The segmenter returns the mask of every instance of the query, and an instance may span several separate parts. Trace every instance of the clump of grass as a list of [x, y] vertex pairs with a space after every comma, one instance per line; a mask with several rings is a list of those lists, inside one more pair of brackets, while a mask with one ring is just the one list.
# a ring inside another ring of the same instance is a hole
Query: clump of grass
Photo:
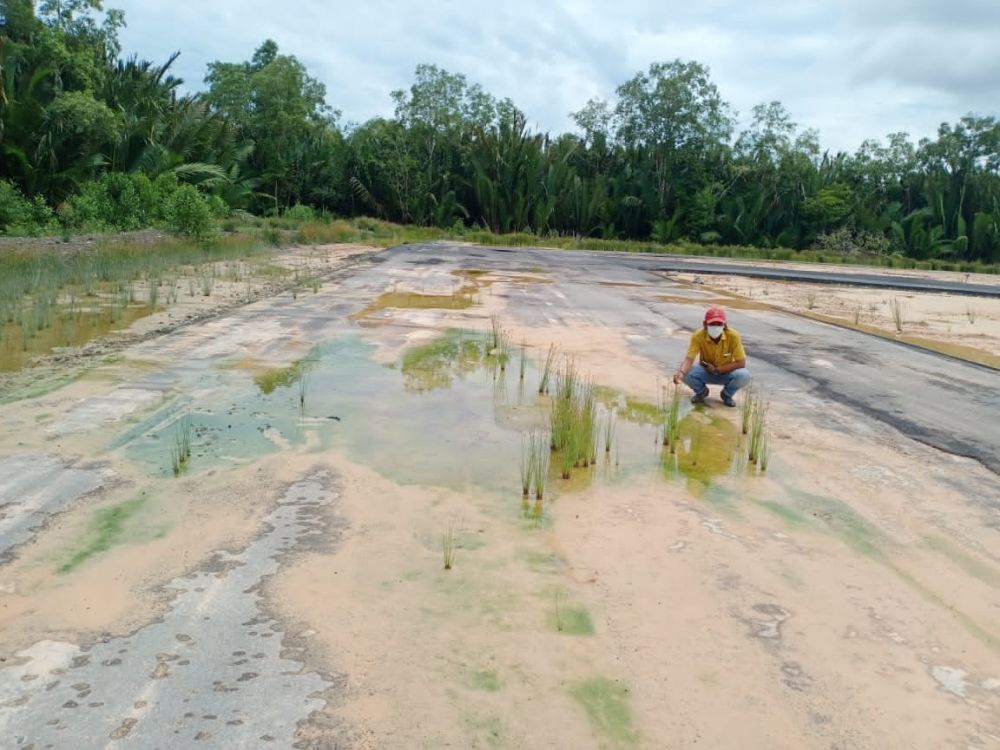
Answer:
[[743, 398], [741, 404], [741, 422], [742, 434], [745, 435], [749, 434], [752, 419], [755, 409], [755, 405], [758, 397], [752, 385], [745, 389]]
[[522, 435], [521, 481], [523, 494], [522, 509], [525, 517], [529, 517], [529, 498], [533, 493], [535, 499], [534, 508], [530, 510], [530, 516], [537, 521], [541, 517], [542, 505], [549, 466], [550, 453], [548, 436], [541, 433], [533, 432]]
[[970, 324], [975, 324], [976, 320], [976, 313], [975, 309], [971, 306], [966, 306], [966, 314]]
[[677, 445], [679, 441], [681, 401], [681, 391], [677, 385], [673, 385], [668, 396], [665, 388], [661, 390], [660, 396], [663, 425], [663, 435], [662, 442], [664, 446], [669, 446], [671, 454], [676, 453]]
[[811, 310], [815, 308], [816, 304], [817, 295], [815, 291], [811, 291], [807, 294], [806, 303], [807, 309]]
[[304, 410], [306, 399], [309, 389], [311, 376], [311, 372], [316, 363], [316, 359], [303, 359], [298, 362], [298, 374], [297, 381], [300, 409]]
[[905, 306], [898, 298], [894, 298], [890, 304], [890, 308], [893, 320], [897, 333], [901, 333], [903, 329], [904, 319], [904, 314]]
[[604, 439], [605, 453], [610, 455], [612, 443], [614, 439], [616, 427], [617, 414], [616, 410], [612, 409], [607, 414], [604, 424]]
[[442, 536], [442, 546], [443, 566], [444, 570], [451, 570], [453, 566], [454, 562], [455, 553], [461, 533], [461, 527], [456, 528], [456, 523], [451, 521]]
[[171, 466], [174, 477], [178, 476], [186, 469], [192, 453], [192, 443], [193, 427], [189, 416], [185, 414], [177, 423], [171, 448]]
[[859, 302], [854, 309], [853, 314], [853, 321], [855, 325], [859, 325], [861, 319], [862, 313], [862, 306]]
[[210, 268], [206, 269], [202, 269], [199, 273], [199, 283], [202, 296], [209, 297], [212, 293], [215, 282], [215, 276], [214, 269]]
[[526, 354], [526, 343], [522, 340], [520, 347], [519, 376], [520, 381], [524, 381], [526, 366], [527, 355]]
[[545, 487], [548, 474], [550, 458], [549, 443], [549, 437], [543, 434], [536, 434], [533, 441], [534, 465], [534, 469], [532, 477], [532, 481], [536, 504], [543, 500]]
[[770, 439], [766, 432], [762, 437], [758, 448], [757, 465], [762, 472], [766, 471], [768, 466], [770, 455]]
[[176, 304], [178, 297], [178, 283], [176, 278], [169, 278], [166, 282], [167, 302], [170, 306]]
[[156, 275], [152, 275], [147, 278], [148, 292], [148, 301], [150, 310], [155, 312], [157, 305], [159, 292], [159, 288], [161, 281], [160, 277]]
[[499, 344], [497, 361], [501, 372], [505, 372], [507, 364], [510, 358], [510, 340], [508, 334], [501, 329], [499, 339]]
[[571, 359], [567, 359], [560, 375], [553, 399], [550, 421], [551, 449], [558, 453], [561, 478], [568, 479], [573, 468], [586, 467], [595, 462], [599, 437], [595, 391], [592, 383], [582, 383]]
[[[761, 470], [765, 470], [769, 458], [768, 437], [766, 429], [766, 421], [769, 405], [764, 399], [758, 396], [754, 398], [752, 411], [750, 418], [748, 448], [748, 460], [758, 465]], [[763, 465], [760, 464], [763, 456]]]
[[487, 344], [487, 353], [499, 353], [503, 331], [500, 320], [500, 316], [494, 313], [491, 317], [491, 329], [488, 335]]
[[555, 362], [556, 352], [556, 348], [554, 344], [550, 344], [543, 364], [541, 368], [541, 375], [538, 392], [540, 394], [547, 394], [549, 389], [549, 383]]
[[528, 498], [532, 488], [536, 466], [535, 433], [527, 434], [522, 434], [522, 439], [520, 469], [520, 474], [522, 489], [522, 497]]

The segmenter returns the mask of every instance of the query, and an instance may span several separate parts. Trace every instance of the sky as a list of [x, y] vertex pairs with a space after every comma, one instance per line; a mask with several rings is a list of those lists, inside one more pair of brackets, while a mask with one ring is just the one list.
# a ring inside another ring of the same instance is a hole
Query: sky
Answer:
[[591, 97], [614, 101], [615, 88], [655, 62], [694, 60], [706, 65], [723, 99], [736, 111], [738, 129], [747, 123], [754, 104], [780, 100], [800, 127], [818, 129], [823, 148], [853, 151], [865, 140], [905, 130], [915, 139], [934, 135], [940, 122], [954, 122], [967, 113], [1000, 116], [1000, 0], [619, 0], [457, 0], [350, 0], [170, 0], [105, 0], [105, 7], [124, 10], [127, 24], [121, 35], [125, 53], [160, 62], [175, 50], [182, 53], [173, 70], [192, 92], [202, 89], [207, 63], [246, 61], [267, 37], [276, 40], [282, 53], [295, 55], [326, 86], [328, 104], [341, 112], [344, 124], [393, 114], [390, 91], [411, 86], [417, 64], [428, 63], [462, 75], [498, 98], [510, 97], [535, 129], [557, 133], [576, 130], [570, 114], [582, 108]]

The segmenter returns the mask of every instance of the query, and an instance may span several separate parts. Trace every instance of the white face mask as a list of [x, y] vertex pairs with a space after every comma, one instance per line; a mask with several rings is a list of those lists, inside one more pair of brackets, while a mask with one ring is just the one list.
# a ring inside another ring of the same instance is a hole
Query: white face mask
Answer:
[[724, 325], [707, 325], [707, 332], [710, 338], [715, 339], [719, 338], [722, 334], [724, 330]]

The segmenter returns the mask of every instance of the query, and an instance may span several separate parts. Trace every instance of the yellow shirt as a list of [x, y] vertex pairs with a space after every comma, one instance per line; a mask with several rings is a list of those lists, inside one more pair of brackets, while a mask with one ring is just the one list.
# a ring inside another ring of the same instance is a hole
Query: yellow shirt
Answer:
[[710, 363], [717, 367], [723, 366], [747, 358], [739, 334], [736, 330], [727, 327], [717, 342], [713, 341], [703, 326], [692, 334], [688, 351], [687, 357], [693, 359], [699, 355], [701, 364]]

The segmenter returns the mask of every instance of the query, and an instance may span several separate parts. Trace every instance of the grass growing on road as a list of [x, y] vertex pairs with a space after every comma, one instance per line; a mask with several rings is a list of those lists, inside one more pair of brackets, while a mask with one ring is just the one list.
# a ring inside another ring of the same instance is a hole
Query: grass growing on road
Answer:
[[663, 424], [663, 435], [662, 442], [664, 446], [669, 446], [671, 455], [676, 453], [680, 430], [681, 393], [678, 385], [674, 385], [668, 398], [665, 389], [661, 392], [661, 409]]
[[442, 560], [444, 570], [451, 570], [454, 563], [455, 552], [461, 535], [461, 526], [457, 527], [455, 521], [451, 521], [442, 535]]
[[539, 383], [538, 394], [544, 394], [548, 393], [549, 387], [549, 383], [555, 362], [556, 348], [554, 344], [550, 344], [543, 364], [541, 368], [541, 377]]
[[91, 521], [88, 538], [84, 545], [70, 556], [58, 569], [59, 574], [70, 573], [91, 558], [107, 550], [122, 540], [126, 524], [144, 504], [146, 499], [145, 495], [96, 512]]
[[905, 306], [898, 298], [894, 298], [890, 304], [891, 313], [895, 328], [898, 333], [902, 333], [904, 322], [904, 314]]
[[631, 712], [629, 705], [629, 692], [623, 685], [603, 677], [597, 677], [575, 684], [571, 690], [571, 695], [586, 713], [593, 729], [605, 742], [600, 746], [622, 750], [637, 747], [639, 742], [638, 734], [633, 726]]

